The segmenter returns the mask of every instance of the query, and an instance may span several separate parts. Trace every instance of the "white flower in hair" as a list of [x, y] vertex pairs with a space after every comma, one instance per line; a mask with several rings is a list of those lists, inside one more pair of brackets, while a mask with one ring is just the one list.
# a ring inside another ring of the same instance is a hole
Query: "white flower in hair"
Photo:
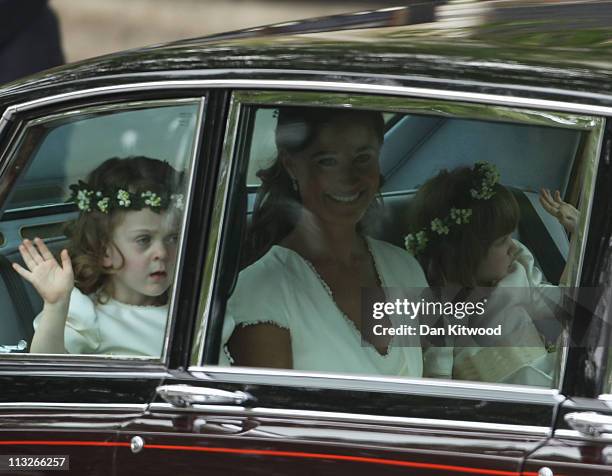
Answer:
[[495, 165], [484, 161], [480, 161], [475, 164], [473, 168], [474, 172], [481, 176], [480, 189], [472, 188], [469, 191], [471, 196], [476, 199], [485, 200], [492, 198], [495, 193], [494, 188], [495, 184], [499, 182], [500, 178], [500, 174]]
[[[472, 172], [475, 176], [472, 184], [476, 186], [475, 188], [469, 188], [470, 197], [480, 200], [487, 200], [494, 196], [495, 192], [495, 185], [500, 181], [500, 175], [495, 165], [485, 162], [477, 162], [473, 167]], [[461, 209], [452, 207], [445, 217], [432, 219], [430, 223], [430, 229], [441, 237], [450, 233], [450, 227], [457, 225], [464, 225], [470, 223], [473, 212], [473, 208], [465, 208]], [[405, 248], [414, 255], [420, 254], [426, 248], [430, 238], [435, 241], [437, 236], [427, 234], [427, 229], [425, 228], [418, 232], [409, 234], [405, 238]]]
[[76, 200], [78, 208], [82, 211], [91, 211], [90, 205], [91, 205], [91, 197], [94, 192], [89, 190], [82, 189], [78, 191], [76, 196]]
[[141, 193], [141, 197], [144, 198], [144, 203], [149, 206], [153, 208], [156, 208], [161, 206], [161, 197], [156, 194], [155, 193], [150, 191], [146, 191]]
[[423, 251], [426, 247], [429, 240], [425, 231], [422, 230], [418, 232], [408, 234], [405, 238], [405, 247], [412, 255], [416, 255]]
[[184, 209], [184, 198], [183, 194], [173, 194], [169, 197], [171, 201], [177, 209], [182, 210]]
[[441, 235], [443, 234], [446, 235], [450, 232], [449, 228], [440, 218], [436, 218], [431, 221], [431, 230]]
[[108, 197], [104, 197], [103, 199], [98, 201], [97, 204], [99, 210], [104, 213], [108, 213], [109, 203], [110, 199]]
[[451, 208], [450, 213], [450, 217], [453, 222], [459, 225], [463, 224], [467, 224], [470, 222], [470, 218], [472, 214], [472, 209], [463, 209]]
[[117, 197], [118, 205], [126, 208], [130, 206], [131, 204], [130, 196], [129, 192], [126, 191], [122, 189], [120, 189], [117, 193]]

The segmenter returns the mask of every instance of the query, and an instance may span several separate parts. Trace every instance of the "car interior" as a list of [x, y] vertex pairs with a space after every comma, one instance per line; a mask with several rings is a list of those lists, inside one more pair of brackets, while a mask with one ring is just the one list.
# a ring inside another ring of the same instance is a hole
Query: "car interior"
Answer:
[[[538, 199], [540, 188], [560, 190], [565, 199], [577, 206], [579, 197], [577, 193], [568, 196], [573, 172], [583, 146], [584, 135], [580, 130], [496, 121], [473, 120], [417, 114], [385, 114], [387, 128], [380, 158], [380, 166], [384, 181], [381, 191], [383, 202], [383, 213], [367, 224], [368, 232], [374, 237], [402, 247], [409, 228], [411, 199], [422, 183], [443, 169], [451, 170], [460, 166], [470, 166], [482, 160], [495, 164], [500, 172], [503, 184], [511, 188], [521, 208], [521, 219], [515, 238], [526, 244], [534, 253], [539, 266], [550, 283], [558, 283], [569, 252], [569, 240], [567, 234], [558, 221], [544, 210]], [[275, 126], [274, 111], [270, 109], [259, 109], [256, 114], [247, 181], [249, 188], [248, 221], [254, 205], [258, 181], [256, 171], [269, 164], [276, 154], [273, 131]]]
[[[430, 104], [424, 107], [416, 101], [403, 109], [399, 106], [383, 110], [385, 134], [379, 160], [383, 180], [380, 192], [383, 206], [374, 213], [367, 214], [362, 224], [366, 235], [404, 248], [406, 235], [410, 232], [413, 198], [421, 185], [444, 169], [451, 170], [461, 166], [473, 167], [476, 162], [483, 161], [494, 164], [500, 173], [501, 183], [509, 189], [517, 200], [520, 210], [519, 224], [513, 236], [530, 250], [545, 282], [570, 286], [577, 282], [578, 272], [577, 258], [582, 241], [582, 231], [570, 236], [556, 218], [545, 211], [539, 200], [540, 189], [559, 190], [564, 200], [584, 212], [590, 198], [584, 192], [585, 177], [592, 172], [601, 135], [600, 123], [590, 117], [472, 105]], [[263, 102], [261, 106], [249, 105], [239, 135], [241, 141], [234, 158], [237, 163], [231, 195], [242, 195], [241, 183], [246, 174], [247, 196], [230, 204], [226, 238], [234, 256], [241, 250], [251, 221], [259, 184], [258, 171], [271, 165], [277, 156], [275, 137], [277, 110]], [[561, 353], [555, 351], [559, 343], [553, 344], [546, 338], [548, 351], [556, 361], [553, 365], [556, 370], [534, 385], [549, 387], [557, 380]], [[547, 337], [563, 332], [563, 322], [538, 322]], [[231, 295], [237, 276], [221, 275], [224, 296]], [[238, 257], [240, 270], [250, 264], [244, 257]], [[520, 371], [511, 383], [521, 383]], [[223, 264], [233, 269], [232, 258]], [[365, 108], [381, 110], [368, 103]], [[241, 236], [230, 230], [241, 229]], [[584, 218], [578, 229], [587, 222]]]
[[[1, 243], [0, 248], [0, 297], [3, 308], [0, 319], [0, 353], [26, 352], [33, 335], [33, 319], [42, 310], [42, 300], [32, 286], [12, 269], [11, 262], [23, 263], [17, 248], [23, 239], [43, 238], [55, 256], [68, 245], [64, 227], [79, 214], [74, 202], [67, 203], [69, 196], [69, 185], [85, 178], [89, 172], [109, 157], [145, 156], [164, 159], [177, 170], [184, 170], [192, 152], [199, 106], [192, 101], [185, 104], [171, 105], [141, 104], [123, 105], [117, 110], [108, 107], [59, 118], [51, 117], [42, 122], [43, 134], [25, 134], [19, 147], [26, 149], [33, 137], [42, 137], [36, 145], [22, 176], [18, 178], [5, 206], [0, 222]], [[34, 123], [29, 129], [33, 131], [38, 127]]]
[[[566, 200], [578, 206], [580, 195], [578, 171], [588, 134], [574, 127], [552, 126], [548, 124], [527, 124], [523, 121], [457, 118], [449, 114], [438, 114], [385, 112], [384, 116], [386, 125], [385, 140], [379, 159], [384, 182], [381, 192], [384, 205], [381, 214], [365, 225], [371, 236], [403, 247], [410, 220], [410, 201], [420, 185], [443, 168], [450, 169], [484, 160], [495, 164], [501, 173], [502, 183], [512, 188], [521, 208], [521, 220], [516, 237], [530, 248], [549, 282], [557, 284], [568, 255], [569, 243], [567, 234], [558, 222], [544, 211], [537, 198], [540, 187], [561, 191]], [[42, 302], [33, 288], [12, 270], [11, 262], [21, 262], [17, 247], [23, 238], [43, 237], [55, 254], [68, 244], [63, 230], [66, 223], [75, 217], [77, 212], [74, 204], [66, 203], [68, 184], [76, 182], [107, 157], [145, 155], [166, 159], [177, 169], [184, 168], [192, 148], [197, 113], [195, 104], [162, 107], [100, 112], [50, 123], [49, 130], [28, 161], [29, 166], [17, 181], [1, 219], [0, 298], [5, 310], [2, 314], [0, 352], [26, 352], [33, 334], [32, 321], [42, 307]], [[275, 158], [274, 130], [275, 120], [274, 108], [262, 107], [255, 111], [248, 156], [246, 221], [250, 220], [257, 189], [256, 171]]]

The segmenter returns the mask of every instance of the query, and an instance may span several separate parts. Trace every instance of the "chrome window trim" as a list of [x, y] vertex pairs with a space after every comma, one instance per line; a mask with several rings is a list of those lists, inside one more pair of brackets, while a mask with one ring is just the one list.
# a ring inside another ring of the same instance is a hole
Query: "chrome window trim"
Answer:
[[405, 417], [396, 417], [364, 414], [300, 410], [289, 410], [260, 407], [251, 408], [232, 406], [204, 405], [196, 404], [189, 408], [178, 408], [166, 403], [152, 403], [149, 408], [150, 412], [160, 411], [173, 413], [182, 412], [188, 413], [193, 412], [201, 414], [227, 414], [252, 418], [268, 417], [277, 419], [282, 418], [313, 420], [326, 420], [370, 424], [408, 426], [431, 429], [450, 430], [462, 430], [521, 435], [529, 435], [545, 437], [550, 436], [552, 430], [548, 427], [505, 424], [482, 422], [436, 419]]
[[[580, 195], [579, 211], [581, 215], [577, 226], [576, 235], [580, 239], [577, 256], [575, 258], [575, 263], [570, 263], [569, 269], [576, 271], [569, 274], [575, 274], [569, 284], [578, 288], [581, 283], [584, 260], [586, 253], [586, 247], [590, 225], [597, 174], [600, 162], [607, 118], [599, 118], [595, 120], [600, 124], [592, 130], [592, 134], [598, 134], [598, 136], [588, 138], [590, 142], [595, 142], [596, 144], [594, 148], [596, 155], [590, 169], [585, 166], [585, 170], [590, 170], [591, 175], [587, 176], [588, 172], [585, 172], [584, 180], [585, 184], [582, 189]], [[568, 331], [561, 348], [560, 367], [558, 387], [560, 390], [565, 377], [567, 365], [567, 360], [569, 356], [570, 336]]]
[[2, 114], [2, 116], [0, 116], [0, 137], [1, 137], [5, 128], [9, 124], [11, 115], [7, 108]]
[[122, 362], [140, 362], [152, 364], [160, 364], [160, 359], [147, 356], [134, 356], [126, 355], [122, 356], [95, 354], [57, 354], [35, 353], [10, 353], [6, 354], [0, 354], [0, 367], [4, 362], [11, 363], [12, 360], [23, 360], [26, 355], [28, 358], [28, 362], [34, 362], [42, 360], [49, 362], [48, 357], [53, 357], [53, 364], [74, 363], [77, 358], [86, 364], [94, 363], [98, 363], [102, 361], [115, 361], [119, 360]]
[[[178, 251], [174, 273], [173, 283], [177, 283], [177, 278], [180, 273], [186, 258], [185, 245], [186, 247], [186, 241], [185, 237], [188, 223], [188, 217], [191, 213], [191, 209], [190, 205], [192, 197], [195, 180], [195, 163], [198, 159], [200, 148], [200, 142], [204, 131], [202, 130], [203, 126], [206, 109], [208, 102], [204, 96], [199, 98], [199, 104], [195, 127], [195, 134], [189, 167], [188, 179], [185, 185], [185, 202], [186, 207], [182, 217], [180, 240], [180, 245]], [[170, 338], [174, 332], [176, 321], [176, 303], [178, 291], [178, 286], [173, 285], [169, 304], [168, 315], [168, 319], [164, 341], [163, 350], [160, 358], [163, 363], [168, 364], [169, 356]]]
[[203, 273], [203, 281], [197, 311], [197, 319], [194, 325], [194, 334], [190, 360], [190, 365], [198, 365], [202, 360], [206, 343], [205, 334], [208, 324], [214, 286], [216, 281], [218, 260], [226, 208], [229, 194], [229, 188], [235, 153], [236, 138], [238, 131], [238, 120], [240, 116], [241, 106], [232, 96], [230, 103], [226, 129], [221, 156], [230, 160], [221, 160], [218, 175], [209, 235], [210, 239], [207, 249]]
[[23, 376], [46, 377], [86, 377], [97, 378], [124, 379], [145, 378], [152, 379], [165, 379], [172, 376], [168, 373], [157, 370], [148, 372], [146, 371], [139, 372], [133, 371], [116, 371], [110, 370], [98, 371], [58, 370], [46, 370], [42, 369], [30, 370], [4, 370], [0, 368], [0, 376]]
[[[244, 383], [244, 377], [249, 376], [252, 380], [247, 384], [275, 384], [291, 387], [304, 387], [304, 379], [308, 379], [308, 386], [312, 388], [339, 389], [347, 389], [365, 391], [378, 391], [370, 384], [375, 383], [384, 385], [384, 391], [404, 394], [427, 395], [434, 397], [449, 397], [466, 396], [459, 391], [479, 391], [478, 397], [499, 401], [508, 401], [544, 405], [562, 403], [566, 398], [556, 389], [505, 384], [437, 379], [396, 377], [389, 376], [312, 372], [272, 369], [262, 369], [242, 367], [199, 366], [201, 367], [191, 367], [187, 370], [196, 378], [203, 382], [210, 381], [237, 382]], [[331, 381], [342, 382], [339, 386], [330, 385]], [[240, 379], [232, 379], [232, 375], [240, 375]]]
[[555, 430], [552, 436], [555, 438], [565, 438], [575, 440], [587, 441], [596, 442], [608, 442], [612, 443], [612, 434], [606, 433], [599, 436], [592, 436], [586, 435], [575, 430], [559, 429]]
[[[34, 210], [41, 210], [64, 207], [66, 204], [64, 203], [62, 204], [48, 204], [36, 206], [30, 206], [26, 207], [14, 208], [9, 210], [5, 210], [5, 213], [10, 211], [11, 213], [15, 213], [26, 212]], [[76, 209], [74, 213], [78, 213]], [[65, 212], [68, 213], [72, 213], [70, 212]]]
[[589, 131], [601, 128], [601, 119], [592, 115], [586, 115], [562, 112], [543, 111], [525, 107], [520, 108], [487, 104], [479, 104], [456, 100], [451, 102], [434, 98], [425, 98], [366, 95], [352, 95], [335, 92], [324, 94], [305, 91], [276, 91], [249, 90], [245, 91], [237, 91], [233, 94], [241, 104], [273, 106], [280, 105], [310, 106], [332, 107], [372, 109], [378, 111], [396, 113], [418, 114], [483, 121], [514, 123]]
[[[19, 149], [20, 144], [21, 144], [27, 129], [24, 123], [23, 127], [18, 127], [17, 131], [13, 135], [8, 141], [9, 147], [3, 150], [0, 150], [0, 179], [4, 179], [7, 171], [16, 161], [16, 159], [10, 160], [8, 158], [13, 158]], [[8, 197], [8, 192], [2, 192], [0, 195], [0, 201], [3, 205], [4, 200]], [[16, 179], [11, 179], [10, 186], [12, 187]]]
[[[330, 81], [248, 79], [201, 79], [197, 80], [173, 80], [142, 82], [99, 87], [67, 92], [14, 105], [8, 107], [3, 115], [5, 121], [10, 121], [12, 114], [66, 101], [91, 97], [103, 94], [116, 94], [137, 91], [150, 91], [172, 89], [206, 88], [211, 89], [221, 88], [242, 89], [307, 90], [346, 93], [362, 93], [377, 95], [410, 96], [418, 98], [483, 103], [493, 105], [512, 106], [530, 109], [543, 109], [562, 112], [608, 116], [612, 115], [612, 107], [595, 105], [585, 103], [528, 98], [519, 96], [510, 97], [501, 95], [458, 91], [450, 91], [442, 89], [360, 83], [356, 82], [347, 83]], [[569, 95], [573, 95], [573, 91], [565, 91]], [[216, 70], [211, 70], [207, 72], [212, 74]]]
[[[67, 118], [103, 112], [115, 112], [187, 105], [191, 104], [197, 107], [197, 114], [194, 129], [193, 145], [189, 159], [189, 172], [186, 187], [186, 195], [187, 213], [183, 214], [181, 226], [181, 241], [177, 257], [177, 263], [174, 273], [174, 280], [178, 276], [184, 260], [185, 234], [190, 201], [193, 187], [195, 170], [194, 163], [198, 156], [205, 107], [207, 102], [205, 96], [192, 96], [176, 98], [117, 102], [112, 104], [80, 107], [59, 113], [46, 115], [27, 121], [17, 137], [5, 154], [0, 157], [0, 177], [3, 177], [6, 170], [15, 165], [13, 158], [30, 127]], [[78, 354], [78, 359], [95, 360], [95, 361], [106, 360], [126, 362], [133, 361], [139, 361], [155, 363], [167, 363], [170, 338], [176, 319], [175, 313], [177, 288], [173, 286], [168, 312], [168, 320], [162, 349], [159, 357], [140, 356], [90, 355]], [[0, 366], [18, 360], [36, 361], [51, 356], [67, 356], [71, 354], [44, 354], [17, 353], [13, 354], [3, 354], [0, 358]], [[75, 357], [68, 357], [70, 363], [78, 364]], [[10, 117], [11, 106], [4, 112]], [[49, 204], [45, 207], [59, 206], [61, 204]], [[20, 209], [10, 209], [5, 211], [24, 210]], [[15, 110], [20, 106], [14, 106]], [[15, 184], [13, 180], [11, 187]], [[39, 209], [42, 207], [33, 207]]]
[[85, 114], [90, 114], [111, 113], [117, 111], [123, 111], [147, 109], [154, 107], [170, 107], [178, 105], [193, 104], [197, 104], [203, 99], [199, 96], [185, 98], [144, 100], [121, 102], [110, 104], [87, 106], [80, 108], [44, 116], [28, 121], [26, 125], [28, 127], [36, 125], [43, 124], [47, 122], [70, 118], [74, 116], [79, 116]]
[[83, 403], [57, 403], [35, 402], [13, 402], [11, 403], [0, 403], [0, 410], [9, 410], [13, 409], [20, 410], [24, 410], [57, 409], [79, 411], [85, 410], [89, 411], [94, 410], [100, 410], [104, 411], [109, 410], [118, 410], [136, 412], [145, 412], [149, 404], [113, 404]]
[[[438, 114], [448, 114], [448, 112], [437, 110], [441, 100], [426, 101], [422, 99], [389, 97], [386, 103], [374, 95], [347, 97], [329, 92], [321, 99], [321, 94], [299, 91], [236, 91], [232, 95], [228, 121], [231, 125], [227, 128], [224, 143], [217, 188], [220, 192], [215, 197], [215, 210], [222, 210], [217, 215], [219, 221], [211, 220], [211, 244], [208, 250], [206, 262], [207, 270], [212, 268], [212, 272], [206, 271], [199, 303], [206, 303], [199, 308], [189, 371], [196, 372], [200, 369], [204, 369], [206, 374], [238, 373], [244, 375], [273, 376], [284, 375], [288, 377], [297, 375], [314, 376], [314, 374], [289, 371], [283, 372], [265, 370], [261, 373], [253, 369], [245, 367], [233, 367], [234, 371], [229, 371], [227, 367], [201, 366], [205, 343], [204, 333], [208, 322], [213, 288], [217, 272], [216, 268], [230, 184], [238, 132], [237, 127], [241, 114], [241, 106], [260, 105], [295, 105], [312, 104], [319, 97], [318, 105], [323, 106], [374, 108], [378, 110], [390, 110], [410, 112], [411, 106], [418, 103], [423, 111], [423, 103], [429, 103], [431, 109]], [[538, 124], [548, 121], [553, 125], [599, 134], [599, 148], [602, 140], [605, 120], [598, 117], [574, 117], [558, 115], [550, 111], [542, 113], [528, 109], [518, 111], [525, 117], [508, 119], [528, 124]], [[534, 389], [544, 394], [559, 393], [568, 355], [565, 348], [559, 359], [561, 365], [559, 382], [557, 389]], [[323, 379], [337, 378], [352, 381], [353, 375], [322, 373], [317, 376]], [[475, 382], [472, 388], [491, 389], [493, 384]], [[578, 262], [582, 264], [586, 238], [580, 245]], [[459, 388], [463, 385], [460, 381], [448, 381], [447, 386]], [[462, 104], [471, 111], [480, 109], [480, 105]], [[462, 112], [453, 115], [453, 117], [471, 117], [471, 112]], [[587, 231], [590, 217], [590, 205], [585, 220]], [[492, 113], [489, 120], [500, 116]], [[591, 198], [595, 187], [587, 193]], [[595, 166], [596, 172], [599, 159], [599, 154]], [[413, 386], [418, 381], [410, 381]], [[372, 104], [372, 98], [378, 102]], [[463, 105], [455, 101], [454, 105]], [[482, 115], [479, 119], [486, 120]]]
[[[584, 220], [579, 220], [585, 224], [585, 228], [583, 232], [588, 232], [590, 223], [593, 201], [595, 190], [595, 184], [598, 170], [601, 158], [601, 152], [605, 133], [606, 119], [602, 118], [600, 121], [599, 130], [599, 135], [596, 139], [597, 144], [595, 148], [597, 155], [593, 165], [593, 174], [591, 177], [587, 177], [590, 181], [592, 187], [586, 187], [582, 189], [581, 198], [586, 198], [587, 208], [579, 211], [584, 212], [585, 216]], [[574, 284], [578, 285], [582, 277], [582, 267], [586, 250], [587, 234], [585, 233], [582, 237], [582, 243], [580, 243], [580, 247], [577, 259], [576, 268], [577, 270], [576, 283]]]

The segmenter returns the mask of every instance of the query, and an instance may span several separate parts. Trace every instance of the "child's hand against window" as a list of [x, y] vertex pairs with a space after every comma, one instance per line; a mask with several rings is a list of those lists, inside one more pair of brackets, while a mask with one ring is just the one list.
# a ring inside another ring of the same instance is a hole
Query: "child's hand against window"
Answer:
[[33, 242], [27, 239], [18, 247], [27, 269], [14, 262], [12, 268], [33, 285], [46, 304], [55, 304], [59, 302], [67, 302], [74, 285], [74, 276], [70, 258], [66, 249], [61, 251], [61, 266], [57, 261], [41, 238], [35, 238]]
[[573, 233], [576, 228], [579, 216], [578, 210], [570, 204], [562, 200], [559, 190], [554, 191], [554, 197], [548, 189], [541, 189], [540, 191], [539, 200], [545, 210], [556, 218], [559, 222], [569, 233]]

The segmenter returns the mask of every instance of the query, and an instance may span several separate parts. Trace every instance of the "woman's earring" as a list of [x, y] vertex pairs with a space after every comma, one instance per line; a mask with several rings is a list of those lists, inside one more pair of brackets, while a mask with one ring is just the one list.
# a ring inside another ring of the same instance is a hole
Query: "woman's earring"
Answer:
[[292, 187], [295, 192], [298, 192], [299, 190], [299, 186], [297, 180], [293, 177], [291, 177], [291, 181]]

